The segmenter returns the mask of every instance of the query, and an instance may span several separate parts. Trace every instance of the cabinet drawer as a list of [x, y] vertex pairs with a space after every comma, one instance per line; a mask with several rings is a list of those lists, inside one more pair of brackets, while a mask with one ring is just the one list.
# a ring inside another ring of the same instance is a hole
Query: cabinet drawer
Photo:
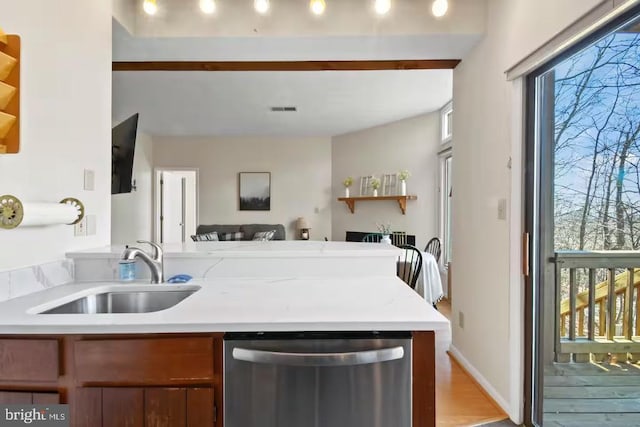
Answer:
[[58, 340], [52, 339], [0, 339], [0, 381], [7, 382], [11, 381], [26, 382], [37, 382], [56, 381], [60, 374], [59, 351]]
[[74, 352], [77, 381], [79, 384], [132, 385], [163, 385], [195, 383], [212, 380], [214, 376], [213, 367], [213, 338], [189, 338], [127, 339], [99, 340], [83, 340], [74, 343]]

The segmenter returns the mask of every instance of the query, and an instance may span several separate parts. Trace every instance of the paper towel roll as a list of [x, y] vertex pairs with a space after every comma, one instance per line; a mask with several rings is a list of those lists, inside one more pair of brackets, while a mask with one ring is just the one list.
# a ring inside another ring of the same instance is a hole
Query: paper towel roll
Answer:
[[10, 195], [0, 195], [0, 229], [13, 229], [20, 226], [40, 226], [64, 224], [75, 224], [82, 220], [84, 216], [84, 206], [78, 199], [72, 198], [65, 198], [59, 203], [43, 203], [29, 202], [23, 203], [17, 197]]
[[60, 224], [70, 224], [76, 221], [81, 214], [78, 207], [66, 204], [54, 203], [38, 203], [28, 202], [23, 204], [23, 208], [24, 216], [20, 226], [42, 226]]

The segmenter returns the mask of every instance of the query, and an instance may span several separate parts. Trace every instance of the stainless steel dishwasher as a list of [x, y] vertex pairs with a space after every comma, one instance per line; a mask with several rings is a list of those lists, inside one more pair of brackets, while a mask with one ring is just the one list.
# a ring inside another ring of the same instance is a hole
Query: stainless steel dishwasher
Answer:
[[224, 427], [412, 427], [412, 391], [411, 334], [403, 332], [377, 333], [294, 333], [226, 334], [224, 346]]

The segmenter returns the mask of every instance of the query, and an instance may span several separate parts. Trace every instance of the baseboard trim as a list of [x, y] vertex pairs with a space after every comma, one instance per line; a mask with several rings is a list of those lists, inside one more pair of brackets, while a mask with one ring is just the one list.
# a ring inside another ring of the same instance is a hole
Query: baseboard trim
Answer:
[[448, 353], [453, 360], [455, 362], [475, 381], [480, 388], [493, 403], [494, 405], [504, 413], [504, 419], [509, 418], [509, 413], [508, 409], [510, 405], [484, 377], [460, 352], [455, 346], [451, 345]]

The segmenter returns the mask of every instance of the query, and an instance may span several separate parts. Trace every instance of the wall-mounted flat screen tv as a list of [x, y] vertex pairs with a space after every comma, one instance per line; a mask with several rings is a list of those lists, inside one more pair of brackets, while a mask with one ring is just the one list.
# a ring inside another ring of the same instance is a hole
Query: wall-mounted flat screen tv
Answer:
[[135, 114], [116, 126], [112, 130], [112, 177], [111, 194], [130, 193], [132, 189], [132, 181], [134, 156], [139, 114]]

